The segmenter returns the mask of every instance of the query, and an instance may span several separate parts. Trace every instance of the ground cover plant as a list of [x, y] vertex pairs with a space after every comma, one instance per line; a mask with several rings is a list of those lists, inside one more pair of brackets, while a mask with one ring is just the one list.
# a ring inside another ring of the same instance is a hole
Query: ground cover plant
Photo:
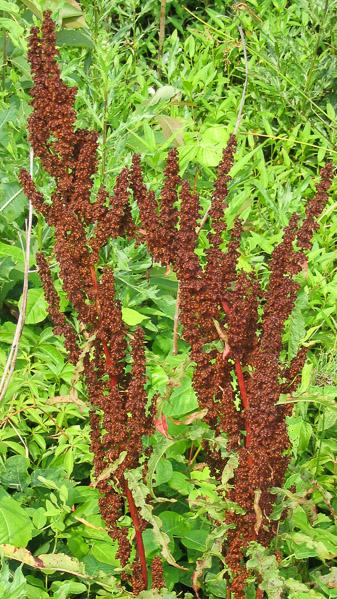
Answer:
[[[58, 6], [51, 16], [58, 23], [62, 82], [54, 60], [53, 21], [46, 20], [42, 39], [37, 29], [29, 51], [35, 87], [31, 88], [25, 39], [33, 20], [40, 27], [43, 8], [56, 8], [46, 3], [17, 6], [3, 3], [3, 17], [2, 210], [1, 360], [4, 367], [22, 309], [22, 275], [30, 268], [26, 315], [15, 371], [3, 387], [1, 432], [1, 503], [2, 591], [16, 597], [126, 597], [138, 592], [144, 597], [332, 597], [336, 594], [335, 400], [335, 206], [332, 176], [335, 148], [333, 6], [279, 4], [180, 6], [168, 2], [164, 39], [162, 12], [156, 2], [108, 5], [103, 3]], [[35, 208], [29, 265], [22, 256], [25, 205], [18, 176], [29, 155], [25, 131], [31, 93], [34, 97], [29, 139], [35, 153], [30, 170], [21, 174], [22, 185]], [[248, 65], [249, 78], [243, 119], [239, 128], [237, 115]], [[74, 85], [78, 86], [74, 113]], [[245, 62], [243, 41], [249, 54]]]

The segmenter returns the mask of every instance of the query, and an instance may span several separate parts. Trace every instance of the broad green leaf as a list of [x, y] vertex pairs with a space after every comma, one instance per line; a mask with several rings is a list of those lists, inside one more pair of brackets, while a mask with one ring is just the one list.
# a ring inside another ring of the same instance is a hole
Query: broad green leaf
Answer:
[[[32, 288], [28, 290], [27, 300], [26, 315], [25, 324], [36, 324], [45, 320], [48, 314], [48, 304], [45, 298], [43, 288]], [[22, 296], [19, 302], [20, 309], [22, 305]]]
[[230, 132], [229, 132], [227, 127], [223, 125], [215, 125], [208, 128], [202, 135], [201, 141], [201, 145], [205, 144], [210, 146], [219, 145], [221, 150], [225, 147], [228, 140]]
[[172, 537], [175, 536], [180, 537], [188, 532], [189, 528], [186, 517], [173, 511], [165, 511], [160, 513], [160, 517], [163, 526], [163, 530]]
[[305, 559], [311, 557], [315, 557], [323, 560], [329, 560], [337, 557], [337, 543], [336, 536], [322, 529], [318, 530], [312, 530], [311, 535], [300, 532], [295, 532], [284, 536], [291, 541], [291, 545], [296, 558], [299, 559]]
[[171, 478], [173, 473], [173, 469], [172, 465], [170, 461], [163, 458], [158, 462], [158, 463], [156, 471], [156, 481], [155, 486], [158, 486], [168, 482]]
[[299, 416], [292, 416], [287, 418], [288, 434], [293, 447], [294, 453], [296, 457], [299, 451], [302, 453], [306, 451], [308, 447], [310, 439], [312, 435], [312, 427], [310, 423], [303, 420], [303, 418]]
[[0, 596], [7, 599], [27, 599], [27, 585], [26, 580], [22, 572], [22, 566], [20, 566], [16, 569], [14, 573], [10, 571], [7, 563], [3, 563], [1, 567], [0, 576]]
[[198, 408], [198, 403], [196, 395], [194, 390], [192, 384], [190, 377], [185, 376], [183, 380], [179, 386], [174, 389], [170, 397], [170, 401], [165, 405], [164, 413], [168, 416], [175, 416], [173, 417], [181, 416], [188, 413], [196, 411]]
[[57, 33], [57, 44], [61, 46], [76, 47], [93, 48], [94, 44], [87, 29], [73, 29], [75, 30], [67, 29], [63, 29]]
[[[153, 485], [153, 480], [160, 464], [167, 449], [173, 445], [176, 441], [161, 436], [159, 442], [157, 442], [149, 459], [148, 464], [146, 480], [148, 486], [150, 491], [151, 495], [154, 496]], [[156, 484], [161, 484], [160, 482]]]
[[63, 553], [49, 554], [42, 554], [38, 556], [33, 556], [31, 552], [23, 548], [18, 549], [16, 546], [5, 544], [0, 546], [0, 548], [8, 559], [14, 559], [34, 568], [45, 570], [65, 572], [77, 576], [85, 576], [85, 572], [84, 565], [77, 560]]
[[8, 18], [0, 18], [0, 27], [6, 30], [12, 42], [16, 46], [25, 47], [25, 30], [18, 22]]
[[23, 267], [24, 257], [22, 249], [14, 245], [11, 245], [0, 242], [0, 257], [9, 257], [12, 259], [15, 264], [22, 265]]
[[13, 488], [17, 490], [22, 490], [27, 484], [30, 478], [27, 471], [29, 464], [29, 460], [24, 457], [19, 455], [15, 455], [8, 458], [0, 469], [0, 483], [6, 487]]
[[18, 7], [16, 6], [14, 2], [9, 2], [5, 0], [0, 0], [0, 10], [5, 12], [9, 12], [11, 14], [17, 14], [19, 11]]
[[193, 485], [189, 480], [186, 475], [180, 472], [174, 471], [168, 483], [171, 488], [177, 491], [181, 494], [184, 495], [188, 495], [191, 490], [193, 489]]
[[177, 88], [173, 86], [169, 85], [166, 85], [159, 87], [154, 94], [149, 102], [149, 105], [154, 105], [163, 100], [166, 101], [179, 94], [180, 94], [180, 90]]
[[111, 544], [99, 541], [94, 543], [91, 550], [92, 555], [99, 561], [106, 564], [110, 564], [114, 566], [119, 566], [119, 561], [116, 557], [117, 549], [116, 542], [111, 541]]
[[78, 582], [69, 580], [67, 581], [63, 581], [61, 582], [57, 581], [51, 584], [51, 588], [54, 593], [53, 599], [67, 599], [75, 595], [81, 595], [87, 591], [87, 588], [85, 584]]
[[198, 529], [196, 530], [191, 530], [181, 538], [182, 544], [189, 549], [193, 549], [200, 552], [204, 552], [206, 548], [206, 540], [208, 536], [208, 530], [202, 529]]
[[216, 576], [213, 572], [208, 572], [205, 577], [205, 582], [207, 591], [215, 597], [218, 598], [225, 599], [228, 597], [227, 588], [227, 584], [225, 580], [221, 579], [221, 574]]
[[122, 316], [123, 320], [127, 325], [131, 326], [135, 326], [139, 324], [145, 320], [149, 318], [149, 317], [142, 314], [130, 308], [122, 308]]
[[27, 513], [14, 498], [11, 497], [4, 489], [0, 488], [0, 544], [6, 543], [15, 545], [17, 547], [25, 547], [32, 537], [33, 527], [32, 523]]

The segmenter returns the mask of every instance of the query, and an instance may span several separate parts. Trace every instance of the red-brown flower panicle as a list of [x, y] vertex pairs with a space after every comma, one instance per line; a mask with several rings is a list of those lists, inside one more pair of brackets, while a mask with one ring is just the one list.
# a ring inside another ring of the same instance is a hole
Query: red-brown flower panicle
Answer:
[[226, 256], [221, 247], [223, 240], [222, 236], [226, 228], [225, 216], [226, 200], [228, 193], [228, 184], [230, 180], [229, 173], [233, 163], [234, 155], [236, 148], [236, 138], [232, 134], [224, 151], [222, 159], [219, 165], [209, 215], [211, 219], [211, 225], [212, 229], [209, 238], [210, 248], [206, 251], [207, 260], [206, 277], [208, 281], [208, 285], [212, 290], [212, 295], [220, 303], [225, 283], [225, 273], [224, 263]]
[[152, 589], [160, 589], [164, 587], [165, 585], [164, 579], [163, 572], [162, 560], [161, 560], [160, 556], [157, 556], [153, 558], [151, 567], [152, 577]]
[[56, 59], [58, 53], [55, 45], [56, 41], [55, 28], [50, 12], [45, 12], [41, 33], [38, 28], [32, 28], [28, 56], [31, 66], [34, 84], [31, 90], [33, 112], [29, 119], [29, 137], [35, 155], [39, 157], [46, 171], [56, 179], [58, 187], [62, 192], [69, 192], [72, 186], [72, 178], [68, 171], [73, 167], [73, 153], [76, 140], [74, 129], [76, 114], [73, 105], [76, 92], [76, 88], [70, 88], [63, 83], [60, 77], [60, 71]]
[[49, 314], [53, 323], [55, 334], [64, 336], [65, 342], [65, 346], [69, 354], [70, 361], [75, 365], [78, 361], [80, 352], [74, 328], [68, 323], [64, 314], [60, 310], [60, 306], [59, 297], [55, 289], [52, 278], [49, 265], [46, 259], [42, 253], [37, 253], [36, 260], [38, 266], [39, 272], [43, 285], [45, 296], [48, 303]]
[[130, 447], [134, 447], [134, 455], [137, 456], [137, 460], [132, 467], [138, 466], [138, 456], [140, 455], [142, 447], [142, 436], [152, 433], [152, 425], [151, 418], [145, 414], [145, 408], [147, 400], [147, 395], [145, 390], [146, 378], [145, 352], [144, 349], [144, 334], [142, 328], [137, 328], [134, 334], [132, 342], [132, 357], [133, 361], [131, 378], [127, 390], [127, 396], [125, 408], [127, 415], [131, 433], [129, 441]]
[[178, 199], [178, 187], [181, 181], [179, 174], [178, 152], [175, 147], [168, 153], [167, 164], [165, 170], [165, 178], [160, 199], [160, 245], [157, 251], [158, 258], [157, 259], [162, 265], [168, 265], [174, 262], [177, 250], [177, 234], [178, 212], [175, 205]]
[[129, 172], [127, 168], [124, 168], [117, 178], [113, 196], [109, 198], [107, 192], [102, 188], [99, 193], [98, 212], [96, 216], [96, 222], [91, 244], [92, 252], [91, 259], [93, 263], [97, 262], [100, 250], [107, 242], [110, 237], [113, 239], [125, 235], [131, 235], [134, 231], [134, 227], [131, 216], [131, 212], [129, 202]]
[[154, 192], [148, 190], [143, 180], [141, 168], [140, 155], [134, 155], [132, 160], [131, 179], [131, 185], [134, 197], [138, 205], [142, 229], [141, 231], [150, 253], [153, 255], [154, 259], [157, 259], [158, 230], [159, 224], [158, 208]]

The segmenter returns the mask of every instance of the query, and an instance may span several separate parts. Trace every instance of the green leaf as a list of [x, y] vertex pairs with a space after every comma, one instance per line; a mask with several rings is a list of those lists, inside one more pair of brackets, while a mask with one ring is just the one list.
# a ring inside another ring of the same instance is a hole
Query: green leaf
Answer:
[[94, 543], [92, 547], [91, 554], [99, 561], [106, 564], [110, 564], [114, 566], [118, 566], [120, 561], [116, 558], [117, 548], [116, 544], [112, 540], [111, 544], [103, 542], [98, 542]]
[[17, 547], [25, 547], [32, 537], [33, 527], [31, 520], [24, 509], [4, 490], [0, 487], [0, 544], [6, 543], [15, 545]]
[[11, 245], [0, 242], [0, 257], [9, 257], [12, 259], [15, 264], [22, 265], [23, 267], [24, 259], [23, 253], [22, 249], [14, 245]]
[[53, 582], [51, 587], [54, 594], [54, 599], [67, 599], [73, 595], [77, 595], [82, 594], [87, 591], [87, 587], [82, 583], [67, 580], [62, 582], [58, 581]]
[[163, 526], [163, 530], [172, 537], [175, 536], [181, 536], [187, 533], [189, 527], [188, 526], [186, 520], [184, 516], [173, 511], [165, 511], [160, 513], [160, 517]]
[[193, 488], [193, 486], [187, 477], [187, 476], [180, 472], [175, 471], [171, 477], [168, 484], [173, 489], [177, 491], [181, 494], [184, 495], [188, 495]]
[[18, 7], [13, 3], [15, 2], [8, 2], [5, 0], [0, 0], [0, 10], [5, 12], [9, 12], [11, 14], [17, 14], [19, 11]]
[[18, 490], [22, 490], [27, 484], [30, 478], [27, 471], [29, 464], [29, 460], [25, 457], [16, 455], [8, 458], [5, 463], [0, 470], [0, 480], [1, 484], [7, 487], [15, 488]]
[[306, 325], [305, 321], [304, 312], [308, 304], [308, 299], [306, 294], [303, 293], [297, 298], [295, 306], [289, 318], [288, 323], [288, 360], [292, 360], [296, 355], [300, 347], [301, 343], [304, 339], [306, 334]]
[[[48, 304], [44, 296], [43, 288], [33, 288], [28, 290], [27, 301], [26, 315], [25, 324], [36, 324], [45, 320], [48, 314]], [[19, 302], [20, 309], [22, 305], [22, 295]]]
[[171, 478], [173, 473], [173, 469], [172, 465], [170, 461], [163, 458], [158, 462], [158, 463], [156, 471], [156, 477], [155, 475], [156, 481], [155, 486], [158, 486], [168, 482]]
[[334, 121], [336, 118], [336, 114], [334, 109], [332, 105], [328, 102], [327, 105], [326, 110], [327, 114], [330, 119], [330, 120]]
[[[154, 496], [153, 485], [153, 480], [156, 472], [167, 449], [173, 445], [175, 441], [161, 436], [160, 441], [156, 444], [150, 457], [148, 463], [147, 474], [146, 481], [150, 491], [151, 495]], [[161, 484], [160, 482], [156, 484]]]
[[206, 540], [208, 536], [208, 530], [200, 529], [195, 530], [191, 530], [181, 538], [182, 544], [189, 549], [196, 550], [203, 553], [206, 549]]
[[61, 46], [76, 47], [81, 47], [90, 49], [94, 47], [94, 45], [89, 33], [87, 30], [77, 30], [63, 29], [57, 33], [57, 44]]
[[10, 571], [7, 563], [3, 563], [1, 568], [0, 575], [0, 597], [6, 597], [6, 599], [26, 599], [27, 584], [24, 576], [22, 572], [22, 566], [20, 566], [15, 570], [14, 574]]
[[139, 324], [145, 320], [149, 318], [149, 317], [142, 314], [130, 308], [122, 308], [122, 316], [123, 320], [127, 325], [131, 326], [135, 326]]
[[212, 572], [208, 572], [205, 578], [206, 588], [208, 592], [218, 598], [226, 599], [228, 596], [227, 589], [227, 585], [226, 581], [221, 579], [221, 575], [216, 575]]
[[150, 101], [149, 100], [149, 105], [154, 105], [161, 101], [165, 101], [169, 100], [180, 93], [179, 89], [170, 85], [165, 85], [160, 87], [159, 87], [152, 97]]
[[290, 440], [292, 444], [295, 456], [297, 456], [299, 452], [304, 453], [308, 448], [309, 442], [311, 438], [312, 434], [312, 428], [311, 424], [303, 420], [303, 418], [299, 416], [291, 416], [286, 419], [288, 428], [288, 432]]
[[311, 557], [315, 557], [324, 561], [325, 560], [333, 559], [337, 557], [337, 545], [336, 536], [323, 529], [316, 530], [312, 529], [310, 535], [301, 532], [297, 532], [285, 535], [285, 538], [290, 540], [296, 559], [305, 559]]
[[191, 378], [187, 376], [182, 380], [179, 386], [174, 389], [170, 397], [170, 401], [165, 405], [165, 414], [168, 416], [181, 416], [188, 413], [196, 411], [198, 408], [198, 401], [194, 390], [192, 386]]

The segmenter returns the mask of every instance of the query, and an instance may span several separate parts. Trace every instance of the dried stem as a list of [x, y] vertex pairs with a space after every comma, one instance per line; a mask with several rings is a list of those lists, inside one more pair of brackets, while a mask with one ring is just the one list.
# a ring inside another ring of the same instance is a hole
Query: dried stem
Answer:
[[159, 33], [159, 40], [158, 59], [159, 65], [161, 60], [163, 49], [165, 37], [166, 14], [166, 6], [167, 0], [161, 0], [160, 14]]
[[173, 355], [177, 355], [178, 351], [178, 333], [179, 319], [180, 297], [180, 286], [178, 282], [178, 287], [176, 301], [176, 308], [174, 317], [173, 338], [172, 353]]
[[[28, 218], [26, 222], [26, 241], [24, 257], [23, 289], [22, 294], [22, 302], [14, 336], [10, 351], [6, 363], [0, 384], [0, 401], [2, 401], [7, 391], [9, 383], [15, 367], [20, 340], [25, 321], [26, 313], [29, 273], [30, 251], [32, 226], [33, 208], [31, 203], [29, 200], [28, 213]], [[33, 178], [33, 150], [30, 148], [30, 174]]]
[[241, 39], [244, 56], [245, 68], [245, 79], [243, 87], [241, 99], [237, 118], [233, 133], [236, 135], [239, 129], [241, 123], [245, 101], [247, 88], [248, 84], [248, 58], [246, 44], [245, 37], [243, 29], [240, 26], [238, 27]]

